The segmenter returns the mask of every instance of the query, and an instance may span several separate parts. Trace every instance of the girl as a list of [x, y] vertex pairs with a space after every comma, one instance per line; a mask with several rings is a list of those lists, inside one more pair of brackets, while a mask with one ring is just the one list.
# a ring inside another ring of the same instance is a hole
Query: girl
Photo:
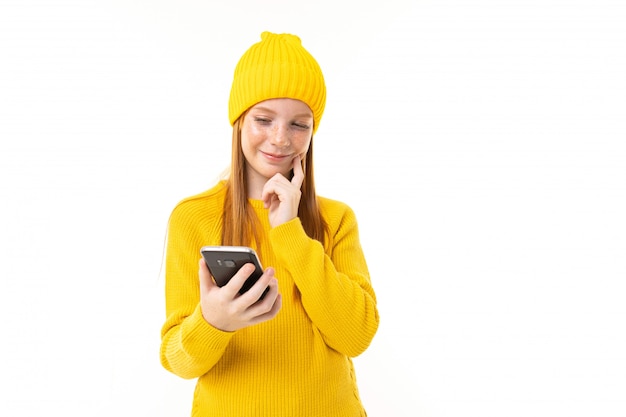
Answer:
[[[229, 102], [229, 116], [233, 129], [233, 148], [230, 175], [205, 192], [183, 200], [174, 208], [169, 221], [166, 262], [166, 320], [162, 328], [161, 363], [166, 369], [183, 378], [198, 378], [192, 404], [192, 416], [356, 417], [366, 415], [359, 397], [351, 358], [365, 351], [377, 331], [379, 320], [375, 296], [360, 243], [355, 215], [345, 203], [316, 196], [313, 175], [313, 136], [319, 126], [325, 105], [326, 89], [320, 66], [294, 35], [263, 32], [260, 41], [246, 51], [236, 66]], [[239, 290], [254, 268], [245, 264], [224, 287], [216, 285], [199, 253], [200, 248], [207, 245], [232, 245], [249, 246], [256, 250], [266, 268], [263, 275], [249, 291], [239, 295]], [[268, 286], [270, 290], [260, 299]]]

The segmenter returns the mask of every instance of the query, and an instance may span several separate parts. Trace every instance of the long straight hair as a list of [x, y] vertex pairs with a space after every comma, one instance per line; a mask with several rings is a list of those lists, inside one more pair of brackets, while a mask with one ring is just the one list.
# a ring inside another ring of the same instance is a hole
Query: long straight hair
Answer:
[[[244, 156], [241, 143], [241, 127], [246, 111], [233, 123], [232, 144], [232, 156], [230, 174], [226, 183], [227, 187], [224, 205], [222, 229], [222, 245], [250, 246], [254, 241], [260, 249], [261, 238], [258, 219], [252, 207], [248, 202], [248, 194], [246, 177], [247, 163]], [[303, 165], [304, 179], [301, 189], [302, 194], [299, 205], [298, 214], [304, 229], [308, 236], [325, 244], [327, 225], [321, 214], [315, 189], [313, 166], [313, 140], [311, 140]]]

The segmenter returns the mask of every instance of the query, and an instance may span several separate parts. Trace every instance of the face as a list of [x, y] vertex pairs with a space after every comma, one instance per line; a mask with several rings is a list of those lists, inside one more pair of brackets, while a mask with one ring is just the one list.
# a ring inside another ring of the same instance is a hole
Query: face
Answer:
[[278, 173], [288, 177], [293, 165], [294, 158], [299, 155], [303, 161], [309, 147], [313, 129], [313, 116], [309, 106], [299, 100], [284, 98], [266, 100], [259, 103], [250, 108], [243, 120], [241, 131], [241, 141], [242, 149], [248, 165], [247, 178], [249, 189], [261, 189], [267, 180]]

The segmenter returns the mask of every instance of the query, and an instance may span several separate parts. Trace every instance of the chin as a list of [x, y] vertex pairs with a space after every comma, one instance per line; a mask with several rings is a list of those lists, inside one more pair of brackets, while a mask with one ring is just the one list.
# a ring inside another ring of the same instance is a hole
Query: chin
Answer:
[[278, 167], [274, 166], [272, 167], [267, 167], [269, 168], [265, 171], [265, 175], [268, 179], [272, 177], [277, 174], [280, 174], [286, 177], [290, 176], [291, 174], [291, 168], [286, 169], [282, 169]]

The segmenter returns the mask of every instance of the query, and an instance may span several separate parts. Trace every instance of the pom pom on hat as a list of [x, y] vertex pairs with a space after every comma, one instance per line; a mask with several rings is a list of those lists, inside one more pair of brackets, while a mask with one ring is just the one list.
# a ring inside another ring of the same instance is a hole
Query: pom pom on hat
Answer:
[[300, 37], [290, 34], [277, 34], [264, 31], [261, 35], [261, 41], [251, 46], [240, 59], [234, 71], [234, 78], [230, 94], [229, 105], [229, 118], [231, 125], [250, 107], [264, 100], [275, 98], [289, 98], [301, 100], [309, 106], [313, 114], [314, 122], [314, 132], [317, 130], [325, 107], [326, 95], [326, 87], [321, 69], [314, 57], [302, 46]]

